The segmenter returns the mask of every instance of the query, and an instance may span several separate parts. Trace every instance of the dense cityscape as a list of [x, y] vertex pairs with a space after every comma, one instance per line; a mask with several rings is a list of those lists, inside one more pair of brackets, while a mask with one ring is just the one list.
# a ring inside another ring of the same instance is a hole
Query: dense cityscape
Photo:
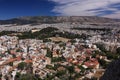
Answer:
[[66, 22], [68, 23], [64, 23], [42, 24], [36, 24], [32, 25], [28, 24], [22, 25], [10, 24], [0, 25], [0, 76], [1, 80], [100, 80], [109, 64], [113, 61], [119, 59], [120, 55], [120, 30], [118, 27], [118, 22], [115, 24], [110, 23], [104, 24], [97, 24], [83, 23], [85, 24], [77, 23], [70, 23]]
[[0, 0], [0, 80], [120, 80], [120, 0]]
[[120, 0], [0, 0], [0, 80], [120, 80]]

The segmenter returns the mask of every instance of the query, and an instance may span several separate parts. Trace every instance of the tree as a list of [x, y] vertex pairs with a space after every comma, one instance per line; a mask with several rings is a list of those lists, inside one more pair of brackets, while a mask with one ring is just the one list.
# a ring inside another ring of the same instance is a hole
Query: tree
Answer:
[[108, 50], [105, 49], [105, 45], [101, 43], [97, 43], [96, 45], [101, 51], [106, 52]]
[[119, 47], [116, 49], [118, 55], [119, 53], [120, 55], [120, 47]]
[[26, 66], [27, 68], [27, 63], [23, 62], [22, 62], [18, 64], [18, 69], [22, 69], [21, 70], [25, 69]]
[[26, 73], [28, 74], [24, 74], [20, 75], [20, 76], [19, 80], [39, 80], [41, 79], [36, 79], [34, 75], [30, 73]]
[[17, 80], [19, 79], [21, 74], [18, 72], [17, 71], [15, 78]]
[[51, 65], [46, 65], [46, 68], [49, 69], [55, 70], [53, 69], [55, 68]]
[[83, 67], [81, 66], [83, 65], [78, 65], [78, 68], [82, 71], [80, 72], [84, 73], [86, 69]]
[[72, 74], [76, 71], [74, 71], [74, 66], [72, 65], [70, 66], [66, 66], [66, 68], [68, 71], [70, 75], [69, 78], [69, 80], [73, 80]]
[[55, 74], [50, 75], [52, 74], [47, 74], [47, 76], [42, 80], [53, 80], [54, 77], [55, 79]]
[[59, 77], [67, 73], [66, 72], [65, 70], [60, 70], [62, 71], [57, 71], [56, 76]]
[[120, 55], [109, 52], [107, 52], [105, 53], [108, 59], [118, 59], [120, 57], [118, 56]]
[[98, 59], [98, 61], [103, 68], [107, 68], [108, 63], [104, 60], [102, 59]]
[[65, 61], [65, 59], [62, 55], [62, 57], [54, 57], [50, 60], [53, 62], [58, 62]]
[[13, 66], [13, 62], [11, 62], [7, 65]]
[[47, 53], [46, 56], [50, 58], [52, 58], [52, 51], [49, 49], [47, 49]]

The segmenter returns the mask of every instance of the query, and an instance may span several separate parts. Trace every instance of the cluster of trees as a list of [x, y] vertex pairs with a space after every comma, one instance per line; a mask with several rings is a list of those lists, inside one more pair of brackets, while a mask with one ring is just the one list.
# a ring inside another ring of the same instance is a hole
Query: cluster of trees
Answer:
[[[51, 80], [55, 78], [56, 77], [57, 77], [61, 80], [74, 80], [80, 77], [81, 74], [76, 72], [75, 73], [75, 69], [74, 65], [71, 65], [67, 66], [69, 65], [66, 66], [58, 64], [53, 65], [55, 66], [47, 65], [46, 68], [57, 71], [51, 75], [49, 73], [46, 78], [48, 80], [48, 79]], [[62, 70], [58, 70], [59, 67], [63, 67], [65, 69]]]
[[98, 48], [102, 51], [102, 52], [101, 56], [102, 54], [106, 56], [107, 56], [108, 59], [114, 60], [119, 58], [120, 54], [120, 47], [119, 47], [116, 49], [116, 53], [114, 53], [110, 51], [106, 50], [105, 45], [103, 44], [97, 43], [99, 44], [96, 44]]
[[39, 77], [32, 73], [32, 63], [28, 63], [22, 62], [18, 64], [18, 69], [21, 70], [26, 70], [28, 72], [25, 74], [20, 74], [18, 71], [15, 78], [15, 80], [43, 80], [39, 78]]
[[27, 63], [23, 62], [22, 62], [18, 64], [18, 69], [23, 70], [27, 67]]
[[18, 35], [19, 38], [22, 39], [27, 39], [31, 38], [35, 39], [35, 38], [39, 39], [43, 39], [53, 36], [51, 34], [59, 29], [51, 27], [46, 27], [48, 28], [45, 28], [37, 32], [32, 33], [31, 31], [27, 32], [23, 32], [22, 35]]
[[31, 73], [23, 74], [17, 73], [15, 79], [16, 80], [42, 80], [42, 79], [38, 77]]
[[97, 43], [95, 44], [97, 47], [98, 48], [103, 52], [107, 52], [106, 47], [105, 49], [105, 44], [101, 43]]
[[104, 31], [110, 31], [112, 29], [104, 28], [73, 28], [71, 29], [80, 30], [90, 30], [97, 31], [95, 30]]
[[[61, 37], [72, 39], [79, 38], [87, 39], [85, 38], [89, 37], [89, 35], [83, 34], [81, 34], [81, 35], [68, 32], [58, 32], [57, 33], [58, 29], [53, 27], [48, 27], [46, 28], [45, 28], [37, 32], [32, 33], [31, 31], [27, 32], [22, 32], [22, 35], [16, 35], [20, 38], [18, 39], [32, 39], [30, 38], [35, 39], [35, 38], [40, 39], [44, 39], [45, 42], [46, 40], [46, 38], [53, 37], [55, 37], [57, 35]], [[18, 32], [10, 31], [2, 31], [4, 32], [0, 32], [0, 36], [9, 34], [13, 33], [17, 33]], [[68, 37], [68, 35], [69, 35], [69, 36]], [[49, 41], [49, 40], [48, 39], [48, 41]]]
[[[47, 76], [43, 79], [40, 78], [40, 76], [38, 76], [32, 73], [23, 74], [17, 73], [15, 79], [16, 80], [54, 80], [56, 77], [60, 79], [61, 80], [73, 80], [79, 78], [81, 74], [80, 73], [76, 73], [75, 70], [74, 65], [65, 66], [58, 64], [53, 65], [55, 66], [50, 65], [46, 65], [47, 70], [48, 69], [55, 70], [56, 72], [51, 74], [47, 74]], [[60, 67], [66, 68], [62, 70], [58, 70], [59, 66]]]
[[0, 36], [6, 35], [14, 33], [17, 33], [14, 31], [2, 31], [1, 33], [0, 31]]
[[[46, 27], [48, 28], [45, 28], [41, 30], [38, 32], [33, 33], [29, 32], [24, 32], [23, 35], [19, 35], [18, 37], [23, 38], [32, 38], [43, 39], [56, 36], [57, 35], [61, 37], [72, 39], [79, 38], [87, 39], [86, 38], [90, 35], [82, 34], [81, 35], [68, 32], [55, 32], [59, 29], [51, 27]], [[68, 35], [69, 35], [69, 36], [68, 37]]]
[[51, 58], [52, 63], [53, 62], [57, 62], [66, 61], [66, 60], [63, 56], [61, 57], [55, 57]]

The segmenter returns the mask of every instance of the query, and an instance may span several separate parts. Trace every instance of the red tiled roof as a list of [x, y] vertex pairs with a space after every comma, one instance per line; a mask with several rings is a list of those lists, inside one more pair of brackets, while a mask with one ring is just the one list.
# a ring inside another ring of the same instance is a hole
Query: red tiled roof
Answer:
[[95, 68], [99, 63], [97, 59], [93, 58], [91, 60], [84, 63], [84, 65], [85, 65], [90, 68]]
[[91, 50], [87, 49], [86, 52], [87, 54], [91, 54], [93, 52]]
[[25, 60], [26, 63], [32, 63], [34, 61], [30, 60]]
[[7, 64], [11, 62], [18, 61], [22, 60], [21, 59], [21, 56], [17, 56], [19, 57], [9, 59], [5, 62], [2, 64]]

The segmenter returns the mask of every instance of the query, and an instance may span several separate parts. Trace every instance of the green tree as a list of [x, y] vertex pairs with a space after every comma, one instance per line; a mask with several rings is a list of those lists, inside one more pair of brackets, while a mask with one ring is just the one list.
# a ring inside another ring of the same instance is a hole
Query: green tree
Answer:
[[53, 62], [58, 62], [65, 61], [65, 58], [63, 57], [54, 57], [50, 60]]
[[100, 64], [104, 69], [107, 68], [108, 63], [106, 61], [102, 59], [98, 59], [98, 61]]
[[66, 66], [66, 68], [68, 71], [70, 75], [69, 78], [69, 80], [72, 80], [73, 79], [72, 75], [75, 71], [74, 70], [74, 66], [72, 65], [70, 66]]
[[47, 49], [47, 53], [46, 56], [50, 58], [52, 58], [52, 51], [49, 49]]
[[27, 67], [27, 63], [23, 62], [22, 62], [18, 64], [18, 69], [21, 69], [22, 70], [26, 68]]
[[7, 65], [13, 66], [13, 62], [11, 62]]
[[29, 73], [25, 74], [20, 75], [20, 76], [19, 80], [40, 80], [40, 79], [35, 77], [33, 74]]
[[62, 71], [57, 71], [56, 76], [59, 77], [66, 74], [66, 71], [64, 70], [60, 70]]
[[46, 65], [46, 68], [49, 69], [55, 70], [53, 69], [55, 68], [51, 65]]
[[116, 49], [118, 55], [119, 53], [120, 55], [120, 47], [119, 47]]
[[106, 52], [108, 51], [105, 49], [105, 45], [102, 43], [97, 43], [96, 45], [101, 51]]

